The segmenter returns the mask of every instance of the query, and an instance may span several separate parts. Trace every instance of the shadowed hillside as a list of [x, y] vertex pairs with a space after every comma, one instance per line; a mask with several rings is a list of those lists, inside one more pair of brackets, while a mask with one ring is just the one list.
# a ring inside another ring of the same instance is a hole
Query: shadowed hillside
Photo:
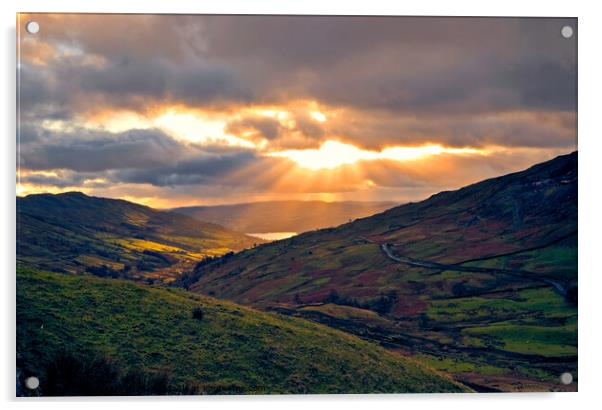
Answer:
[[205, 223], [184, 215], [160, 211], [127, 201], [92, 197], [76, 192], [55, 195], [49, 194], [32, 195], [17, 199], [17, 260], [49, 270], [79, 273], [87, 272], [101, 276], [163, 278], [169, 280], [182, 271], [190, 268], [203, 257], [219, 255], [253, 246], [262, 240], [249, 237], [214, 224]]
[[176, 289], [147, 286], [119, 280], [45, 272], [22, 267], [17, 273], [17, 366], [23, 380], [33, 374], [40, 378], [40, 395], [171, 394], [329, 393], [458, 392], [467, 389], [408, 359], [339, 331], [300, 319], [257, 311], [230, 303]]
[[[326, 229], [263, 245], [211, 263], [200, 264], [196, 270], [179, 282], [192, 290], [243, 303], [312, 318], [421, 356], [435, 366], [477, 384], [501, 390], [556, 389], [558, 371], [576, 370], [577, 190], [577, 152], [532, 167], [524, 171], [484, 181], [456, 191], [439, 193], [424, 201], [396, 207], [379, 214], [334, 228]], [[522, 388], [508, 384], [508, 380], [523, 380]], [[358, 311], [376, 313], [377, 321], [368, 314], [357, 315]]]

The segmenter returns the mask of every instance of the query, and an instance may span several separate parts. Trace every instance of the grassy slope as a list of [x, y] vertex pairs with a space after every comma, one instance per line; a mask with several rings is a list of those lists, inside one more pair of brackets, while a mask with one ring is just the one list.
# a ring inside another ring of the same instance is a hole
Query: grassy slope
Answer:
[[307, 201], [270, 201], [229, 205], [209, 206], [197, 206], [177, 208], [174, 211], [195, 217], [200, 220], [216, 223], [230, 228], [240, 232], [253, 233], [278, 232], [304, 232], [312, 230], [346, 223], [350, 220], [375, 214], [396, 205], [390, 202], [355, 202], [351, 201], [339, 202]]
[[17, 240], [19, 260], [50, 270], [81, 273], [90, 267], [104, 266], [128, 276], [173, 276], [182, 270], [189, 269], [204, 256], [220, 255], [231, 250], [239, 250], [252, 246], [258, 240], [213, 224], [204, 223], [183, 215], [155, 210], [151, 208], [126, 201], [91, 197], [75, 192], [57, 195], [45, 194], [17, 198]]
[[[449, 357], [460, 362], [460, 366], [446, 366], [450, 363], [434, 361], [435, 367], [455, 373], [458, 368], [479, 372], [492, 366], [505, 375], [511, 372], [513, 377], [536, 377], [538, 382], [555, 383], [562, 368], [576, 372], [576, 306], [570, 304], [549, 285], [537, 279], [541, 276], [558, 280], [568, 285], [577, 281], [577, 154], [573, 153], [533, 167], [525, 171], [475, 184], [457, 191], [438, 194], [425, 201], [394, 208], [380, 214], [332, 229], [325, 229], [250, 249], [200, 269], [182, 282], [193, 290], [255, 306], [281, 309], [363, 335], [368, 330], [357, 328], [357, 319], [353, 323], [316, 316], [316, 304], [328, 302], [329, 293], [334, 289], [340, 296], [370, 305], [383, 293], [396, 290], [398, 299], [386, 316], [394, 324], [373, 338], [391, 344], [392, 337], [403, 350]], [[424, 260], [492, 268], [517, 269], [533, 272], [533, 277], [515, 277], [499, 274], [443, 271], [400, 264], [387, 258], [379, 248], [382, 243], [389, 243], [396, 254]], [[406, 335], [437, 341], [429, 348]], [[338, 319], [345, 315], [323, 308], [322, 313]], [[516, 357], [514, 353], [538, 355], [541, 359]], [[366, 328], [373, 329], [375, 320], [365, 319]], [[529, 386], [535, 389], [549, 389], [550, 385]], [[480, 351], [472, 348], [485, 348], [489, 356]], [[504, 384], [501, 389], [517, 389]]]
[[[135, 368], [169, 370], [176, 383], [199, 385], [200, 391], [252, 393], [293, 393], [446, 392], [460, 391], [465, 389], [407, 359], [345, 333], [300, 319], [257, 311], [230, 303], [176, 289], [145, 286], [118, 280], [44, 272], [21, 267], [17, 273], [17, 349], [22, 358], [24, 375], [40, 375], [44, 387], [44, 365], [63, 349], [74, 352], [99, 352], [110, 357], [124, 369]], [[202, 320], [192, 318], [191, 310], [200, 306], [205, 314]]]

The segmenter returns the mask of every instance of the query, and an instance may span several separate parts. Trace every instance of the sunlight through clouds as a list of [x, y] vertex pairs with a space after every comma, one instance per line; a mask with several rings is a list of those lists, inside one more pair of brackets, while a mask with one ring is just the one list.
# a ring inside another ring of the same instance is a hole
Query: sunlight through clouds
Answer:
[[427, 145], [416, 147], [392, 147], [379, 151], [363, 150], [352, 145], [332, 140], [328, 140], [321, 145], [319, 149], [288, 150], [266, 154], [275, 157], [283, 157], [291, 160], [301, 167], [312, 170], [329, 169], [333, 169], [343, 165], [353, 164], [359, 161], [381, 160], [408, 161], [420, 159], [425, 157], [443, 154], [484, 154], [488, 151], [474, 148], [449, 148], [438, 145]]

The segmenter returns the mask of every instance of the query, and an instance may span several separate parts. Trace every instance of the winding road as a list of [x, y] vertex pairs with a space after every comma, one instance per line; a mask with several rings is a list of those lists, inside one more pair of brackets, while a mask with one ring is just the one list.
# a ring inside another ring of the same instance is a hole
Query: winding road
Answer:
[[553, 286], [557, 292], [563, 296], [566, 296], [568, 285], [558, 280], [541, 276], [541, 274], [534, 272], [520, 270], [477, 267], [462, 266], [457, 264], [445, 264], [434, 262], [414, 259], [407, 257], [395, 255], [390, 248], [388, 243], [379, 245], [385, 255], [392, 260], [412, 266], [420, 267], [439, 270], [450, 270], [464, 272], [496, 274], [502, 274], [518, 278], [539, 281]]

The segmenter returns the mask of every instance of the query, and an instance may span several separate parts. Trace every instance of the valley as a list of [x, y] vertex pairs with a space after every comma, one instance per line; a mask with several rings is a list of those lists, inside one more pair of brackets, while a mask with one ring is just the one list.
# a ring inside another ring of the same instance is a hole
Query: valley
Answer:
[[[42, 374], [51, 370], [65, 342], [71, 343], [70, 351], [86, 356], [109, 352], [109, 360], [125, 378], [144, 364], [143, 378], [163, 377], [170, 393], [246, 393], [420, 391], [576, 391], [578, 383], [577, 354], [577, 153], [572, 153], [532, 167], [524, 171], [484, 181], [458, 190], [436, 194], [424, 201], [396, 207], [334, 227], [316, 229], [283, 239], [268, 241], [181, 214], [157, 210], [124, 201], [89, 197], [80, 193], [18, 197], [19, 348], [23, 364]], [[197, 304], [218, 319], [201, 332], [189, 317]], [[311, 344], [317, 332], [331, 338], [320, 348]], [[559, 374], [570, 372], [576, 380], [569, 386], [559, 383]], [[410, 378], [401, 375], [411, 365]], [[233, 351], [244, 352], [235, 360]], [[43, 348], [41, 338], [50, 338]]]
[[218, 224], [239, 232], [243, 232], [269, 240], [283, 239], [298, 233], [339, 225], [361, 217], [366, 217], [383, 211], [398, 204], [391, 202], [347, 201], [338, 202], [309, 201], [289, 201], [267, 201], [227, 205], [205, 206], [195, 206], [176, 208], [172, 211], [194, 217], [199, 220]]

